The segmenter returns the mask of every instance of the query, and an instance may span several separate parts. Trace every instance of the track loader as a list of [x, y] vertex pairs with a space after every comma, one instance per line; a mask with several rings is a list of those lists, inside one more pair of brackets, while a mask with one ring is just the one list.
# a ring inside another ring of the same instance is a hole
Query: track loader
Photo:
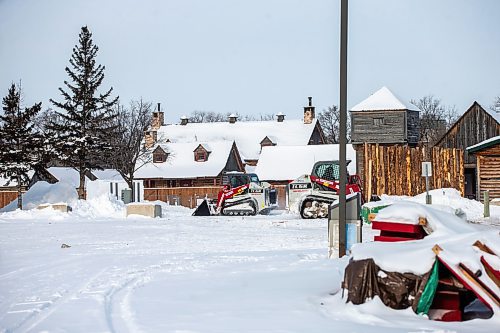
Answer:
[[266, 214], [271, 210], [277, 207], [277, 194], [276, 189], [266, 182], [260, 182], [257, 174], [247, 174], [239, 172], [228, 172], [223, 175], [223, 188], [219, 191], [217, 201], [206, 199], [194, 211], [193, 216], [226, 215], [247, 215]]
[[[287, 207], [292, 212], [298, 213], [303, 219], [320, 218], [326, 218], [328, 215], [328, 206], [339, 198], [339, 174], [340, 170], [339, 161], [321, 161], [314, 164], [311, 175], [304, 175], [289, 183], [286, 190], [287, 196]], [[361, 183], [358, 175], [348, 175], [348, 180], [346, 186], [346, 194], [361, 192]]]

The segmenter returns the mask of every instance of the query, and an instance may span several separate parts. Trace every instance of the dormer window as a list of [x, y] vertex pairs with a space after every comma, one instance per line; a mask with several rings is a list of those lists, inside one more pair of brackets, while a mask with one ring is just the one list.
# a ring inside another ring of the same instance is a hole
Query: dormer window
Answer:
[[166, 153], [159, 145], [153, 152], [153, 163], [165, 163], [168, 157], [168, 153]]
[[260, 142], [261, 148], [267, 146], [276, 146], [277, 143], [275, 142], [277, 141], [276, 138], [267, 136]]
[[200, 144], [194, 151], [194, 158], [196, 162], [203, 162], [207, 161], [209, 156], [211, 152], [211, 149], [206, 145], [204, 145]]

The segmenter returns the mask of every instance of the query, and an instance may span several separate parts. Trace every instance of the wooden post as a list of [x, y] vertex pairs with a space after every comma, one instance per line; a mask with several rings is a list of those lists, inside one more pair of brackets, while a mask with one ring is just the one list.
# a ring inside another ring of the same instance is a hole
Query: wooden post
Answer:
[[368, 201], [372, 200], [371, 199], [372, 193], [372, 174], [373, 162], [371, 158], [370, 157], [368, 168], [368, 172], [367, 189]]
[[412, 195], [412, 188], [411, 169], [411, 156], [410, 149], [407, 147], [405, 147], [406, 151], [406, 165], [407, 185], [407, 195]]
[[487, 190], [483, 192], [484, 202], [484, 217], [490, 217], [489, 197], [489, 191]]
[[481, 162], [480, 164], [481, 156], [482, 155], [477, 155], [476, 160], [476, 172], [477, 176], [476, 185], [476, 197], [479, 202], [482, 199], [480, 198], [481, 192], [481, 175], [480, 168]]

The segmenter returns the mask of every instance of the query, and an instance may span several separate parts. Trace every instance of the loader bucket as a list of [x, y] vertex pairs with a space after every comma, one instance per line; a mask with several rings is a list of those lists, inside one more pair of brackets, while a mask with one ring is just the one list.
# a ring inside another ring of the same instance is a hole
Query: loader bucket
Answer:
[[192, 215], [193, 216], [209, 216], [211, 215], [207, 200], [203, 200], [201, 204], [196, 208]]

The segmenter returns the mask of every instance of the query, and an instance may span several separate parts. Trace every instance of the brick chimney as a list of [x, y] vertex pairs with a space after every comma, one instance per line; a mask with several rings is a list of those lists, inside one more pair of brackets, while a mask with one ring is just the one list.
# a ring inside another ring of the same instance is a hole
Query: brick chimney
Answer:
[[305, 106], [304, 109], [304, 124], [311, 124], [313, 121], [315, 117], [315, 108], [312, 104], [312, 97], [308, 97], [308, 106]]
[[183, 126], [188, 124], [189, 121], [188, 116], [187, 118], [184, 114], [180, 119], [181, 121], [180, 125], [184, 125]]
[[230, 114], [228, 117], [229, 123], [236, 123], [238, 117], [234, 114]]
[[161, 111], [161, 105], [159, 102], [157, 105], [157, 110], [153, 112], [152, 122], [151, 126], [153, 130], [157, 130], [158, 129], [162, 126], [164, 126], [164, 112]]
[[281, 113], [279, 113], [275, 116], [277, 116], [277, 122], [283, 122], [285, 117], [285, 114], [284, 114], [280, 112]]
[[145, 142], [145, 147], [148, 148], [152, 147], [157, 141], [157, 131], [155, 130], [148, 130], [150, 131], [145, 131], [145, 138], [144, 136]]

